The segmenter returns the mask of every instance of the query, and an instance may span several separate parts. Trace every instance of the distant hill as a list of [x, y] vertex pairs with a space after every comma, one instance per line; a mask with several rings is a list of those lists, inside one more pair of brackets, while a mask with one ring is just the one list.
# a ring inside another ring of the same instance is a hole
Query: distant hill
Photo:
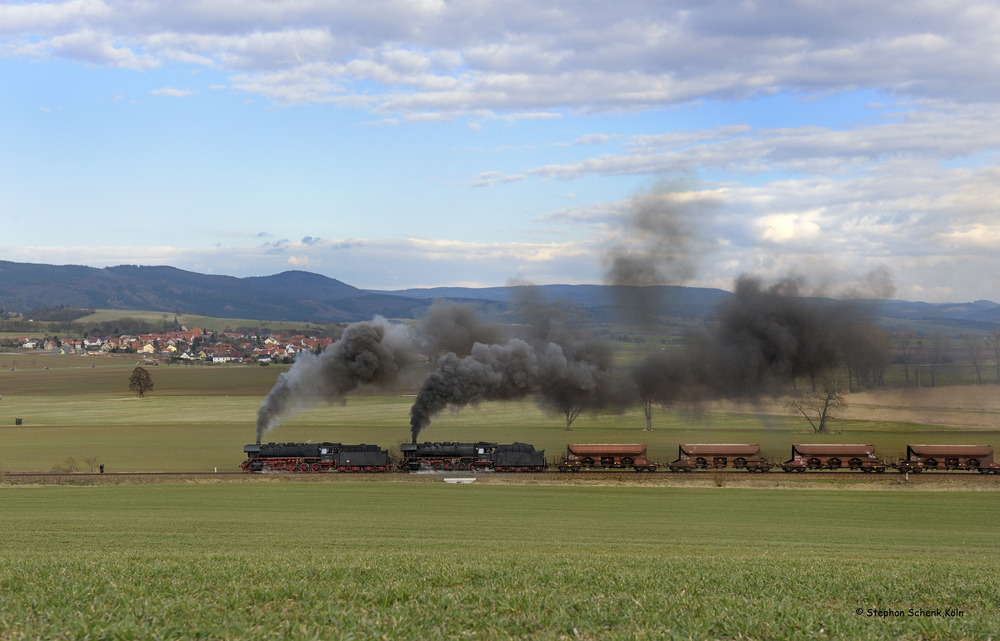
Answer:
[[305, 272], [288, 272], [266, 277], [244, 278], [196, 273], [165, 266], [150, 267], [127, 265], [99, 269], [81, 266], [58, 266], [0, 261], [0, 309], [18, 311], [62, 305], [75, 307], [191, 313], [217, 317], [321, 322], [350, 321], [370, 318], [374, 313], [405, 317], [418, 314], [429, 305], [429, 301], [395, 296], [369, 293], [331, 278]]
[[[241, 278], [197, 273], [166, 266], [144, 266], [126, 265], [104, 268], [69, 265], [61, 266], [0, 261], [0, 311], [26, 311], [37, 308], [70, 307], [173, 312], [274, 321], [347, 322], [369, 319], [376, 314], [392, 318], [419, 318], [434, 300], [440, 298], [471, 303], [494, 315], [504, 315], [513, 303], [538, 298], [583, 309], [593, 321], [620, 320], [619, 310], [623, 302], [651, 317], [696, 318], [713, 316], [720, 302], [733, 294], [719, 289], [684, 287], [631, 288], [596, 285], [555, 285], [477, 288], [445, 287], [388, 291], [362, 290], [332, 278], [304, 271], [288, 271], [269, 276]], [[925, 321], [958, 328], [989, 329], [1000, 326], [1000, 305], [991, 301], [945, 304], [878, 300], [876, 312], [885, 324]]]

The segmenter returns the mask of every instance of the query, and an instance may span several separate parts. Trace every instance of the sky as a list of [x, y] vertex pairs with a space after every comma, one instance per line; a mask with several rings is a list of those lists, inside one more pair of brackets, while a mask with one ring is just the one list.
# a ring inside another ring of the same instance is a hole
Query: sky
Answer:
[[[945, 302], [1000, 298], [1000, 5], [990, 1], [913, 0], [905, 3], [798, 0], [594, 0], [527, 2], [520, 0], [171, 0], [38, 2], [0, 1], [0, 260], [51, 264], [164, 265], [205, 273], [250, 277], [304, 269], [368, 289], [606, 282], [727, 288], [744, 273], [770, 283], [793, 275], [818, 294]], [[615, 268], [622, 256], [651, 268], [640, 275]]]

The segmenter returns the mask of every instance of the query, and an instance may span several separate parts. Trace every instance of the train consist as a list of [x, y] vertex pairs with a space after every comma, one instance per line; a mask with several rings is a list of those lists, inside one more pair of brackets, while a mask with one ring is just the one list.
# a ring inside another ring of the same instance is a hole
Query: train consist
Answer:
[[[646, 444], [569, 444], [561, 461], [547, 462], [544, 451], [526, 443], [499, 444], [486, 442], [466, 443], [451, 442], [429, 443], [405, 443], [400, 446], [400, 461], [394, 462], [387, 451], [375, 445], [346, 445], [338, 443], [256, 443], [243, 447], [247, 458], [240, 466], [245, 472], [319, 473], [452, 471], [541, 472], [552, 470], [567, 472], [586, 470], [634, 470], [638, 472], [653, 472], [661, 466], [647, 458]], [[904, 473], [918, 473], [927, 470], [961, 470], [1000, 475], [1000, 465], [994, 461], [993, 447], [989, 445], [908, 445], [906, 456], [892, 463], [876, 456], [875, 446], [870, 444], [793, 444], [789, 460], [775, 464], [763, 456], [759, 444], [680, 444], [677, 458], [665, 467], [672, 472], [737, 469], [752, 472], [767, 472], [778, 469], [787, 472], [830, 470], [851, 470], [866, 473], [882, 473], [891, 468]]]

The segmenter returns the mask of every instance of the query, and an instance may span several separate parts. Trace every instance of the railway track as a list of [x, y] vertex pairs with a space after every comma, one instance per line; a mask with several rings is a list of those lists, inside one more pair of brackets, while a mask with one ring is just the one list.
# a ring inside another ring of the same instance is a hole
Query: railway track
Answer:
[[407, 473], [339, 473], [335, 472], [313, 473], [276, 472], [250, 473], [238, 471], [198, 472], [141, 471], [96, 473], [80, 472], [4, 472], [0, 479], [24, 481], [34, 479], [96, 481], [104, 479], [108, 481], [135, 479], [189, 479], [193, 480], [273, 477], [310, 479], [325, 478], [412, 478], [434, 479], [461, 476], [504, 479], [589, 480], [612, 479], [620, 480], [663, 479], [712, 479], [721, 477], [729, 480], [746, 479], [761, 479], [844, 478], [897, 480], [901, 479], [970, 478], [995, 478], [1000, 484], [1000, 475], [984, 474], [964, 470], [936, 471], [904, 474], [893, 470], [877, 474], [866, 474], [849, 470], [808, 470], [790, 473], [779, 471], [753, 473], [741, 470], [701, 470], [686, 472], [672, 472], [667, 469], [641, 473], [625, 470], [592, 470], [568, 472], [551, 471], [543, 472], [498, 472], [488, 471], [472, 472], [442, 471]]

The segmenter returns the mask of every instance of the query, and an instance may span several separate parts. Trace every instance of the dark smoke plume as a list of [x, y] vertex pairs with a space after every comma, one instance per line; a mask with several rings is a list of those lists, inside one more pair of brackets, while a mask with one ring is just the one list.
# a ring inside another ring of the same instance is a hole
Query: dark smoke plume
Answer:
[[439, 359], [436, 369], [425, 378], [411, 411], [411, 435], [414, 443], [421, 430], [429, 424], [432, 417], [449, 406], [459, 408], [485, 401], [496, 400], [510, 400], [526, 396], [538, 390], [539, 378], [537, 356], [534, 350], [523, 340], [514, 339], [503, 345], [475, 344], [470, 355], [463, 358], [450, 352]]
[[679, 185], [663, 181], [650, 193], [633, 196], [622, 222], [621, 241], [605, 255], [606, 269], [605, 282], [616, 287], [619, 306], [633, 316], [648, 320], [663, 309], [666, 301], [658, 300], [663, 291], [658, 287], [681, 284], [694, 276], [698, 258], [710, 249], [703, 230], [710, 228], [712, 212], [718, 204], [714, 198], [695, 191], [683, 191]]
[[703, 333], [689, 337], [686, 349], [675, 352], [655, 354], [633, 370], [633, 377], [645, 407], [652, 403], [670, 406], [684, 405], [714, 398], [754, 398], [781, 393], [803, 381], [815, 388], [823, 379], [837, 372], [846, 372], [848, 387], [868, 387], [879, 384], [889, 353], [885, 332], [873, 324], [871, 314], [872, 308], [859, 302], [803, 296], [804, 278], [790, 277], [766, 287], [759, 278], [744, 276], [736, 281], [734, 296], [720, 304], [715, 324]]
[[501, 343], [507, 338], [502, 328], [496, 324], [487, 322], [479, 317], [474, 307], [444, 300], [437, 300], [428, 309], [420, 325], [421, 346], [420, 351], [426, 354], [434, 354], [442, 352], [454, 352], [461, 355], [468, 355], [475, 343]]
[[280, 375], [276, 383], [259, 408], [256, 429], [258, 441], [289, 415], [314, 406], [321, 402], [334, 400], [363, 384], [391, 385], [397, 381], [401, 372], [414, 361], [415, 351], [412, 338], [406, 326], [389, 323], [385, 318], [376, 318], [371, 321], [349, 325], [338, 340], [329, 346], [318, 356], [308, 352], [300, 352], [293, 367]]
[[612, 399], [621, 390], [613, 375], [611, 350], [603, 343], [574, 330], [570, 325], [565, 307], [549, 303], [534, 290], [527, 287], [520, 290], [516, 306], [526, 322], [524, 337], [493, 344], [476, 343], [468, 356], [462, 357], [450, 352], [440, 358], [434, 371], [427, 376], [411, 409], [411, 435], [414, 441], [435, 415], [448, 407], [460, 408], [485, 401], [518, 399], [535, 395], [546, 409], [570, 414], [583, 410], [597, 410], [616, 403]]

